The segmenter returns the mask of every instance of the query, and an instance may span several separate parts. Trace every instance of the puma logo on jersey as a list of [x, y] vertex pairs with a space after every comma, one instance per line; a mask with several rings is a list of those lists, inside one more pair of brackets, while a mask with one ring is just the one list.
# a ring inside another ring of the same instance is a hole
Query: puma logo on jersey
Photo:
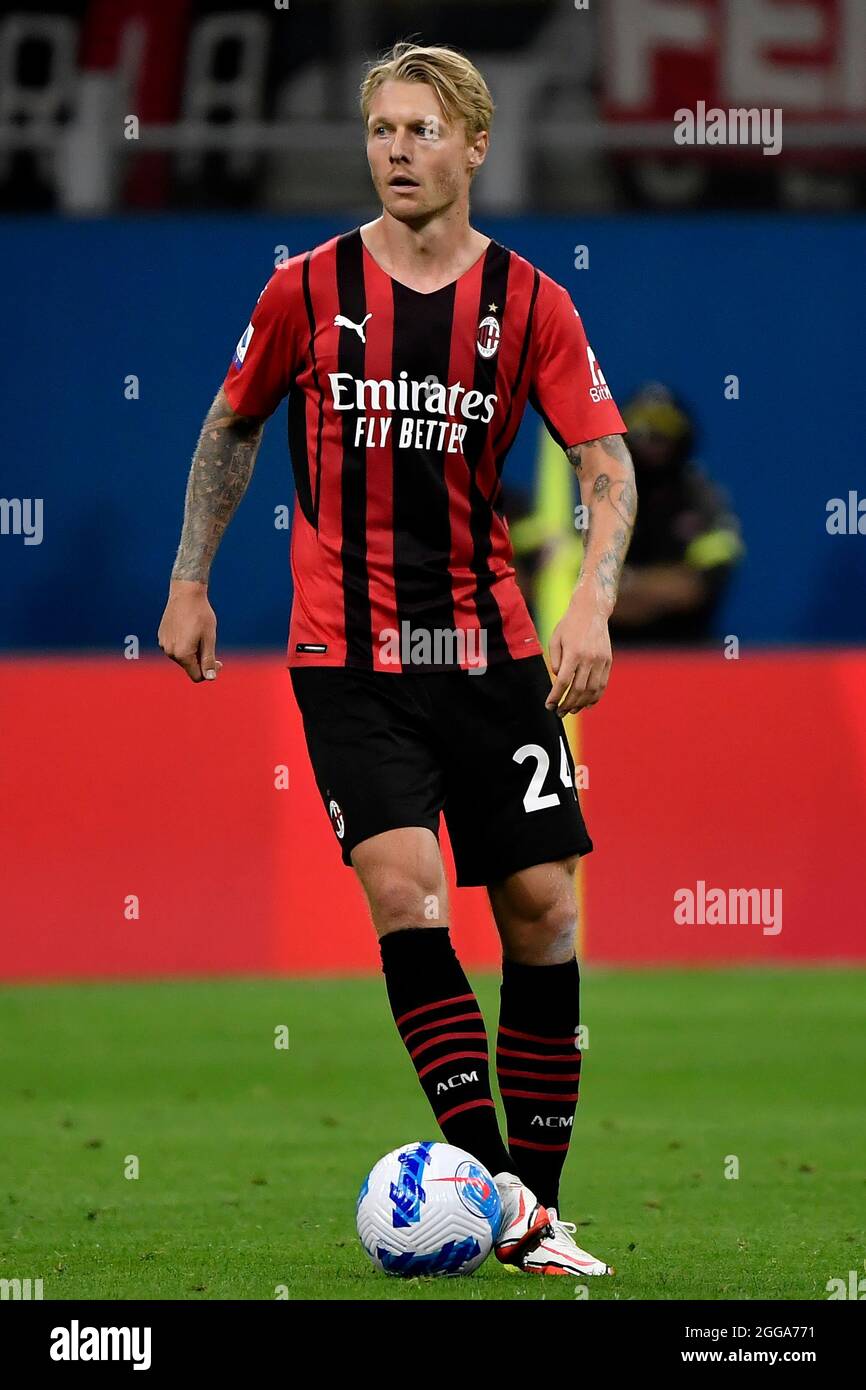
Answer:
[[372, 312], [368, 312], [360, 324], [356, 324], [341, 314], [337, 314], [334, 319], [334, 326], [350, 328], [357, 332], [362, 342], [366, 344], [366, 339], [364, 330], [364, 326], [368, 320], [372, 317]]

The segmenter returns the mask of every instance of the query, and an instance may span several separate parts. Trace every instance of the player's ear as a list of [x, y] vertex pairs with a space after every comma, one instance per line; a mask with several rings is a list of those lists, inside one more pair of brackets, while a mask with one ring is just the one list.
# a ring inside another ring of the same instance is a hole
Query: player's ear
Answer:
[[479, 133], [475, 145], [477, 160], [479, 165], [483, 162], [486, 157], [489, 147], [489, 134], [486, 130]]
[[469, 146], [468, 155], [469, 167], [473, 170], [477, 170], [483, 162], [486, 156], [489, 145], [489, 135], [487, 131], [480, 131], [473, 139]]

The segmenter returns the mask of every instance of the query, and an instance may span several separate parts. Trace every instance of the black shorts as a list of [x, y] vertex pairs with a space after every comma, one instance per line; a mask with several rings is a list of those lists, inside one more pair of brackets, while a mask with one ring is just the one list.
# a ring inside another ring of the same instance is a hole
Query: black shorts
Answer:
[[399, 673], [363, 671], [350, 668], [292, 668], [290, 672], [315, 777], [347, 866], [354, 846], [370, 837], [398, 827], [427, 827], [438, 836], [440, 813], [444, 811], [460, 886], [486, 885], [532, 865], [588, 853], [593, 847], [583, 821], [574, 784], [574, 765], [562, 721], [544, 705], [551, 683], [543, 657], [537, 656], [490, 664], [482, 674], [459, 670]]

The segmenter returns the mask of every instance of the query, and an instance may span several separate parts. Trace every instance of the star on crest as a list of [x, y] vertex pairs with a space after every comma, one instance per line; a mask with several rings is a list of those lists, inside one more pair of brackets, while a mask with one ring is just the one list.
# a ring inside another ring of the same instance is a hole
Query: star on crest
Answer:
[[497, 305], [494, 303], [490, 303], [488, 306], [489, 311], [495, 313], [497, 309]]

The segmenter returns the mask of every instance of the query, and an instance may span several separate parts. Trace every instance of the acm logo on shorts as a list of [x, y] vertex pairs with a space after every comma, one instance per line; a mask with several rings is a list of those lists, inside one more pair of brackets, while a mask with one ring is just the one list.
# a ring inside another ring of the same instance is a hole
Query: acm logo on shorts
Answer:
[[345, 822], [342, 810], [336, 800], [331, 799], [329, 803], [328, 810], [329, 816], [336, 835], [339, 840], [343, 840], [345, 833]]

